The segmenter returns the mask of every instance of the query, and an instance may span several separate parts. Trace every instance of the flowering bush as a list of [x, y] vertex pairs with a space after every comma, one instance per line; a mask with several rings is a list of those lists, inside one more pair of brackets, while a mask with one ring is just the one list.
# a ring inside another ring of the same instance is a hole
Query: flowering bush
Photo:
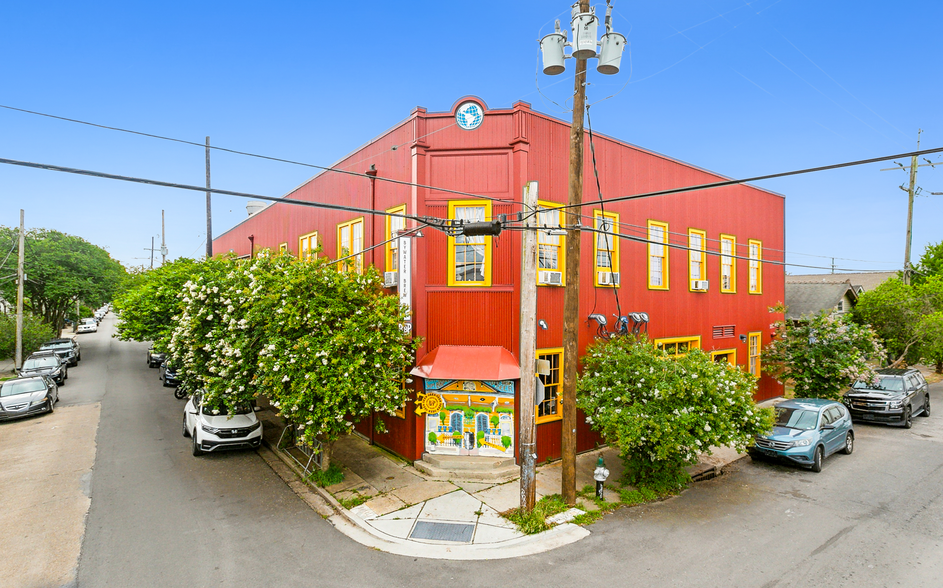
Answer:
[[696, 462], [699, 453], [709, 452], [711, 446], [733, 446], [742, 451], [754, 436], [770, 429], [772, 425], [771, 410], [757, 408], [753, 401], [754, 377], [726, 363], [715, 363], [703, 352], [696, 350], [674, 359], [645, 340], [637, 341], [628, 337], [618, 337], [608, 341], [596, 341], [584, 358], [584, 370], [578, 384], [577, 405], [587, 416], [587, 421], [611, 443], [617, 446], [626, 468], [626, 482], [633, 485], [657, 488], [659, 492], [670, 492], [684, 486], [690, 479], [682, 468]]
[[775, 324], [776, 334], [772, 342], [764, 350], [765, 363], [764, 370], [782, 382], [788, 379], [793, 381], [795, 396], [833, 399], [838, 400], [843, 392], [855, 379], [870, 380], [875, 379], [875, 373], [869, 361], [883, 359], [885, 352], [876, 333], [869, 327], [856, 324], [844, 316], [826, 312], [811, 316], [795, 324], [780, 321]]

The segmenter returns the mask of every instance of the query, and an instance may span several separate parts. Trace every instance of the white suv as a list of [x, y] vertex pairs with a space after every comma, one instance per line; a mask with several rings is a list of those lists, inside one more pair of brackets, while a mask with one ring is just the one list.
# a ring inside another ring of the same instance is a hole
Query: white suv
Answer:
[[213, 408], [203, 405], [203, 392], [196, 392], [186, 403], [183, 417], [182, 430], [183, 437], [192, 437], [192, 452], [195, 457], [204, 453], [224, 449], [258, 448], [262, 439], [262, 424], [251, 407], [244, 406], [229, 414], [225, 407]]
[[94, 318], [88, 317], [90, 318], [83, 318], [79, 324], [77, 330], [78, 334], [79, 333], [97, 332], [98, 328], [98, 323]]

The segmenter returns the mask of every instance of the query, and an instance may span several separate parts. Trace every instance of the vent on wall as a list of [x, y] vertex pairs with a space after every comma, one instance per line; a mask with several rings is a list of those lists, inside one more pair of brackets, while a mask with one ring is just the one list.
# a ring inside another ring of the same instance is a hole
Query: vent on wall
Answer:
[[714, 339], [725, 338], [733, 338], [735, 335], [735, 325], [723, 325], [721, 326], [714, 326], [712, 330], [713, 337]]

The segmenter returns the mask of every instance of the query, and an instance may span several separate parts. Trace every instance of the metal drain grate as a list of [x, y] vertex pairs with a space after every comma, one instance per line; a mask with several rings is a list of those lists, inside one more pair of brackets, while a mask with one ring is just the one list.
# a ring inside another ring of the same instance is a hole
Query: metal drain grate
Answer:
[[418, 521], [410, 535], [410, 538], [465, 543], [471, 543], [475, 525], [471, 524], [465, 524], [443, 523], [423, 521]]

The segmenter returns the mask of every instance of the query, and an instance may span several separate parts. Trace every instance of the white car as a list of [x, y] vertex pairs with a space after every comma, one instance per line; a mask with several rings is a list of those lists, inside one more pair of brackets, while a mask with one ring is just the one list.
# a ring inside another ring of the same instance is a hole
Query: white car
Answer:
[[77, 333], [82, 333], [97, 332], [98, 324], [94, 318], [88, 317], [90, 318], [83, 318], [80, 322], [77, 329]]
[[182, 427], [183, 437], [192, 437], [192, 452], [194, 456], [213, 451], [227, 449], [258, 448], [262, 440], [262, 425], [251, 406], [246, 405], [230, 415], [224, 407], [212, 408], [203, 405], [203, 392], [197, 392], [187, 401], [184, 411]]

